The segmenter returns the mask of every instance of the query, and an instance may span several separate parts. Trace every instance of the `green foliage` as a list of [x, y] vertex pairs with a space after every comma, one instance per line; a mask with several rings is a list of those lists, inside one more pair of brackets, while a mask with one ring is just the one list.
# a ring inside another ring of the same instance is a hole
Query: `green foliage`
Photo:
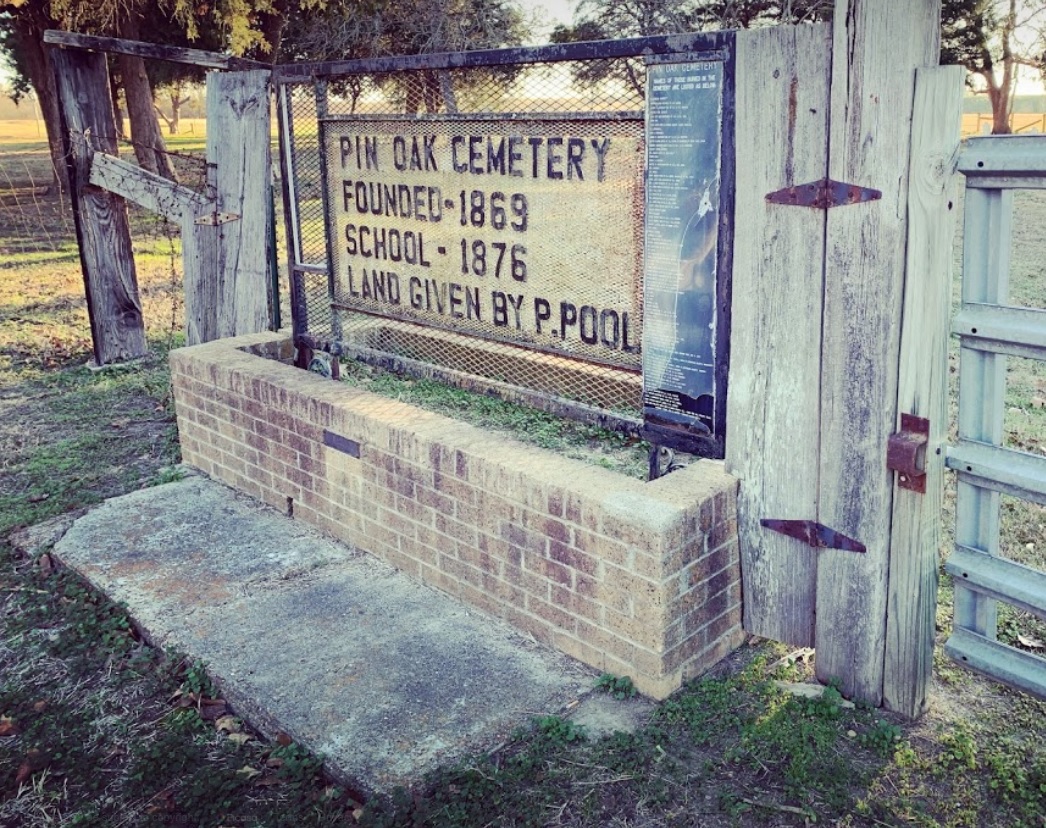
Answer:
[[322, 773], [323, 761], [322, 757], [313, 754], [294, 742], [287, 745], [281, 745], [274, 748], [271, 754], [271, 760], [279, 760], [278, 775], [284, 781], [292, 784], [301, 785], [314, 782]]
[[940, 740], [942, 751], [940, 755], [940, 773], [952, 773], [959, 770], [976, 770], [978, 766], [977, 754], [978, 750], [978, 745], [971, 732], [966, 727], [957, 727], [953, 731], [943, 734]]
[[185, 692], [191, 694], [197, 698], [213, 698], [218, 695], [207, 671], [207, 666], [203, 661], [194, 660], [185, 664], [185, 670], [182, 688]]
[[622, 700], [634, 697], [637, 691], [630, 677], [627, 676], [619, 677], [609, 673], [604, 673], [597, 679], [596, 688], [613, 696], [615, 699]]
[[1004, 743], [985, 755], [985, 763], [989, 772], [988, 785], [994, 796], [1013, 807], [1020, 816], [1032, 824], [1046, 813], [1046, 754], [1029, 755], [1028, 745], [1009, 743]]
[[535, 731], [543, 740], [552, 745], [559, 746], [577, 742], [584, 742], [587, 738], [585, 726], [576, 724], [572, 720], [552, 715], [534, 717], [532, 723]]
[[883, 757], [888, 757], [892, 755], [903, 735], [903, 730], [899, 726], [877, 719], [870, 729], [859, 735], [859, 743]]

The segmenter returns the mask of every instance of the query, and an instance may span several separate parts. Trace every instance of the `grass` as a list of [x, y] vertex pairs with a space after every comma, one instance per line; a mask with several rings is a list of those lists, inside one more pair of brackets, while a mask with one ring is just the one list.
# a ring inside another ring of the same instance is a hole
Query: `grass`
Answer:
[[532, 408], [482, 394], [451, 387], [435, 381], [391, 374], [359, 363], [345, 363], [341, 378], [348, 384], [474, 424], [486, 430], [501, 433], [510, 438], [541, 447], [640, 479], [646, 479], [649, 468], [650, 443], [625, 434], [563, 418]]
[[[334, 826], [807, 826], [1046, 826], [1046, 705], [977, 677], [936, 654], [932, 710], [912, 724], [875, 710], [848, 707], [831, 687], [818, 699], [797, 698], [774, 682], [810, 679], [810, 664], [778, 644], [754, 642], [662, 704], [640, 732], [595, 739], [569, 719], [539, 717], [493, 754], [475, 756], [432, 773], [415, 788], [369, 799], [330, 783], [316, 758], [292, 743], [263, 741], [225, 705], [202, 664], [148, 646], [122, 607], [112, 604], [42, 551], [18, 552], [7, 540], [13, 531], [126, 491], [176, 478], [178, 453], [166, 364], [167, 350], [180, 344], [181, 312], [177, 238], [159, 222], [135, 215], [136, 258], [151, 355], [135, 365], [95, 373], [85, 367], [91, 352], [80, 272], [65, 204], [19, 170], [40, 171], [47, 157], [42, 146], [0, 139], [0, 398], [0, 826]], [[542, 416], [426, 383], [410, 382], [360, 369], [352, 381], [448, 412], [470, 410], [482, 426], [532, 432], [539, 444], [561, 451], [583, 450], [607, 436], [583, 429], [563, 435]], [[1007, 402], [1012, 444], [1036, 451], [1046, 437], [1040, 374], [1032, 367], [1014, 363]], [[1023, 200], [1017, 293], [1028, 304], [1044, 305], [1046, 198]], [[1006, 501], [1002, 532], [1007, 553], [1044, 568], [1046, 515], [1039, 506]], [[1012, 643], [1046, 637], [1038, 621], [1004, 610], [999, 635]], [[627, 677], [606, 675], [597, 687], [617, 703], [629, 704], [633, 688]], [[951, 592], [945, 576], [938, 618], [942, 641], [950, 628]]]

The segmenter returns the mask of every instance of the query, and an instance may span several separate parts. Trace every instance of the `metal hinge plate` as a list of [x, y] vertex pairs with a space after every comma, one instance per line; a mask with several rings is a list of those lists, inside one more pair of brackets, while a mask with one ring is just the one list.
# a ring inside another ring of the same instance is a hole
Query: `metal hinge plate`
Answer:
[[219, 225], [240, 219], [240, 215], [229, 212], [224, 212], [220, 213], [216, 212], [214, 213], [209, 213], [196, 217], [193, 222], [197, 225]]
[[929, 442], [930, 420], [909, 414], [901, 413], [901, 430], [888, 437], [887, 469], [897, 472], [897, 483], [899, 487], [921, 493], [926, 492], [926, 476], [925, 457]]
[[765, 197], [768, 202], [777, 204], [825, 209], [877, 200], [882, 198], [882, 191], [825, 178], [821, 180], [801, 185], [797, 185], [769, 193]]
[[807, 520], [761, 519], [761, 525], [771, 530], [802, 541], [814, 548], [823, 549], [834, 549], [859, 553], [866, 553], [866, 548], [864, 544], [846, 536], [815, 521]]

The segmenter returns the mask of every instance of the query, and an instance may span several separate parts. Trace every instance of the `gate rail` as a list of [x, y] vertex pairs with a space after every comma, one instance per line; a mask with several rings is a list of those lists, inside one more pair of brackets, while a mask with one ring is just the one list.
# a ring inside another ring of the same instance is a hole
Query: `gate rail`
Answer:
[[1009, 269], [1014, 190], [1046, 188], [1046, 137], [994, 136], [971, 139], [957, 166], [966, 178], [962, 306], [951, 328], [960, 341], [960, 377], [958, 443], [947, 450], [946, 466], [957, 472], [956, 548], [944, 569], [955, 578], [954, 630], [944, 649], [955, 661], [1021, 690], [1046, 698], [1046, 659], [997, 641], [997, 602], [1003, 602], [1046, 620], [1046, 573], [1000, 557], [1000, 496], [1004, 494], [1046, 505], [1046, 458], [1003, 447], [1007, 355], [1046, 361], [1046, 310], [1009, 306]]

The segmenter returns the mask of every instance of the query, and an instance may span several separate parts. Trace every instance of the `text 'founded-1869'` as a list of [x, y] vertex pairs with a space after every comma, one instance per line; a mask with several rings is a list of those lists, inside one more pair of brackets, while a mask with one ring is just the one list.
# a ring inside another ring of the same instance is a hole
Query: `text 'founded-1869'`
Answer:
[[641, 319], [642, 132], [641, 121], [474, 121], [427, 119], [423, 123], [342, 119], [322, 123], [328, 173], [327, 192], [332, 222], [328, 229], [335, 270], [335, 303], [346, 308], [546, 349], [633, 369], [639, 366]]

